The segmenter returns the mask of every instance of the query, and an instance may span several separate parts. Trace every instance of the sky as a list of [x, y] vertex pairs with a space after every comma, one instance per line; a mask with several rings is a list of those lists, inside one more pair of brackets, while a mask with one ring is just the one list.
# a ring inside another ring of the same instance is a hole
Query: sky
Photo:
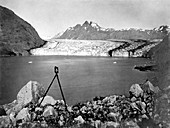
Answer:
[[12, 10], [19, 16], [32, 25], [37, 31], [41, 38], [47, 39], [51, 38], [58, 33], [66, 30], [67, 28], [75, 26], [77, 24], [82, 24], [86, 21], [92, 21], [98, 24], [102, 27], [105, 28], [124, 29], [133, 28], [152, 29], [161, 25], [170, 25], [170, 0], [0, 0], [0, 5], [4, 6]]

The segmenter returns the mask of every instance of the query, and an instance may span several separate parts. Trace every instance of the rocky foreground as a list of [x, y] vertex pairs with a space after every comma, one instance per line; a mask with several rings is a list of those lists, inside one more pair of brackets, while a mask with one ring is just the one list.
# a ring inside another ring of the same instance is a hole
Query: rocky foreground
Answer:
[[[130, 128], [138, 128], [145, 125], [150, 127], [151, 126], [159, 127], [163, 126], [167, 126], [165, 121], [161, 122], [159, 118], [158, 108], [160, 110], [160, 106], [155, 106], [155, 102], [166, 102], [170, 97], [170, 87], [163, 90], [163, 92], [167, 92], [166, 96], [160, 91], [158, 87], [154, 87], [152, 83], [148, 79], [145, 83], [141, 84], [133, 84], [129, 91], [129, 96], [119, 95], [114, 95], [103, 97], [95, 97], [90, 101], [83, 102], [70, 106], [64, 104], [63, 100], [56, 100], [50, 96], [46, 96], [41, 104], [40, 103], [44, 95], [45, 91], [42, 85], [37, 82], [33, 81], [28, 82], [17, 94], [17, 99], [11, 103], [7, 104], [1, 106], [0, 113], [0, 126], [14, 128], [12, 127], [29, 128], [35, 128], [39, 127], [41, 128], [50, 127], [48, 128], [57, 127], [63, 127], [78, 128], [82, 127], [103, 128]], [[155, 96], [162, 95], [160, 99], [155, 100]], [[144, 123], [150, 120], [150, 123]]]

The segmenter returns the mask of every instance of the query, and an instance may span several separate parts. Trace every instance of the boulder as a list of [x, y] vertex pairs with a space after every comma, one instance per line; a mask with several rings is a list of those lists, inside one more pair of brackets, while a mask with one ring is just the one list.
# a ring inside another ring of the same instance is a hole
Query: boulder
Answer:
[[24, 106], [31, 102], [33, 103], [37, 103], [40, 97], [42, 97], [44, 95], [45, 91], [42, 85], [41, 86], [38, 82], [34, 81], [29, 81], [19, 92], [17, 95], [17, 100], [18, 104], [22, 105], [23, 106]]
[[140, 106], [141, 110], [142, 113], [146, 113], [146, 109], [145, 111], [146, 107], [146, 106], [145, 102], [137, 101], [136, 103]]
[[62, 100], [57, 100], [57, 103], [61, 105], [65, 105], [65, 102]]
[[6, 104], [3, 105], [3, 109], [4, 108], [6, 112], [13, 108], [15, 105], [16, 107], [17, 101], [15, 99], [13, 102]]
[[[44, 97], [42, 104], [41, 102], [41, 106], [44, 106], [50, 104], [51, 105], [55, 105], [57, 101], [52, 97], [50, 96], [45, 96], [45, 99]], [[43, 97], [41, 98], [40, 98], [38, 102], [40, 103]]]
[[9, 116], [10, 120], [12, 121], [13, 125], [16, 125], [16, 121], [15, 114], [14, 112], [11, 112]]
[[64, 121], [59, 120], [58, 122], [59, 126], [63, 126], [64, 125]]
[[136, 97], [132, 97], [131, 100], [133, 102], [134, 102], [138, 99]]
[[31, 117], [31, 115], [29, 113], [29, 109], [28, 108], [24, 108], [17, 114], [16, 119], [17, 120], [30, 121]]
[[110, 96], [109, 99], [109, 103], [113, 104], [116, 100], [118, 96], [114, 95], [112, 96]]
[[143, 91], [139, 84], [133, 84], [130, 88], [129, 92], [136, 97], [138, 97], [142, 95], [143, 95]]
[[37, 107], [36, 106], [34, 115], [32, 114], [34, 118], [40, 117], [41, 114], [42, 116], [43, 112], [43, 108], [39, 107]]
[[72, 107], [70, 106], [67, 107], [68, 112], [73, 112]]
[[58, 116], [58, 114], [55, 109], [51, 106], [47, 106], [44, 110], [43, 115], [44, 117], [53, 116]]
[[134, 102], [130, 104], [133, 109], [140, 110], [135, 102]]
[[106, 97], [101, 101], [104, 103], [108, 103], [113, 104], [116, 100], [118, 97], [119, 96], [114, 95], [112, 96]]
[[9, 116], [0, 116], [0, 128], [8, 128], [9, 127], [11, 122]]
[[63, 126], [65, 122], [64, 120], [64, 116], [62, 115], [60, 115], [59, 120], [58, 122], [60, 126]]
[[108, 116], [111, 120], [112, 121], [117, 122], [117, 118], [115, 118], [119, 115], [116, 113], [110, 112], [108, 115]]
[[142, 88], [144, 91], [151, 92], [149, 91], [156, 93], [158, 93], [160, 90], [158, 86], [154, 87], [152, 83], [148, 80], [143, 84]]
[[85, 122], [85, 120], [81, 117], [83, 116], [79, 116], [76, 118], [73, 119], [78, 122], [80, 124], [86, 123]]
[[83, 113], [86, 113], [87, 108], [88, 107], [84, 106], [79, 110]]
[[10, 109], [9, 108], [6, 112], [9, 116], [12, 112], [13, 113], [17, 114], [21, 109], [22, 111], [23, 106], [20, 104], [16, 104], [15, 106]]
[[35, 110], [35, 112], [39, 112], [38, 111], [40, 112], [43, 111], [43, 108], [39, 107], [36, 107]]

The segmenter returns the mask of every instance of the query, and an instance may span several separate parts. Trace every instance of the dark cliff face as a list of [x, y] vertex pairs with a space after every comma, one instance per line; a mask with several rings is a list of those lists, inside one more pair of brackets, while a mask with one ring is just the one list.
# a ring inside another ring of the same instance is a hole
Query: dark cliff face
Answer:
[[97, 24], [93, 22], [91, 22], [85, 21], [82, 25], [78, 24], [76, 26], [72, 27], [71, 27], [64, 32], [60, 37], [58, 37], [56, 38], [63, 39], [70, 39], [87, 40], [98, 40], [115, 39], [163, 39], [163, 38], [165, 34], [161, 31], [164, 29], [166, 29], [165, 26], [161, 26], [161, 27], [157, 29], [149, 30], [133, 29], [133, 28], [126, 30], [115, 30], [110, 28], [106, 29], [101, 27]]
[[41, 39], [35, 29], [28, 23], [19, 17], [12, 11], [4, 7], [0, 6], [0, 55], [27, 55], [29, 54], [29, 50], [34, 48], [42, 46], [45, 42]]
[[154, 58], [158, 68], [158, 72], [156, 72], [156, 77], [158, 84], [162, 89], [165, 88], [170, 85], [170, 34], [168, 35], [167, 35], [159, 45], [155, 47], [154, 52], [154, 54], [153, 58]]

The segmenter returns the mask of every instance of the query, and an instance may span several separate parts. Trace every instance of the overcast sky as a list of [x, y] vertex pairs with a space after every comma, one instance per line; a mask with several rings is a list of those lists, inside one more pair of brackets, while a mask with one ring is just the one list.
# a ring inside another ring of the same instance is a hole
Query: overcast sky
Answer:
[[0, 5], [7, 7], [15, 12], [15, 13], [28, 22], [36, 29], [40, 36], [44, 39], [50, 38], [57, 34], [57, 33], [65, 30], [69, 27], [73, 27], [77, 24], [81, 24], [86, 21], [92, 21], [98, 23], [101, 27], [108, 28], [113, 28], [117, 29], [130, 28], [152, 28], [157, 27], [161, 25], [170, 25], [170, 0], [0, 0]]

